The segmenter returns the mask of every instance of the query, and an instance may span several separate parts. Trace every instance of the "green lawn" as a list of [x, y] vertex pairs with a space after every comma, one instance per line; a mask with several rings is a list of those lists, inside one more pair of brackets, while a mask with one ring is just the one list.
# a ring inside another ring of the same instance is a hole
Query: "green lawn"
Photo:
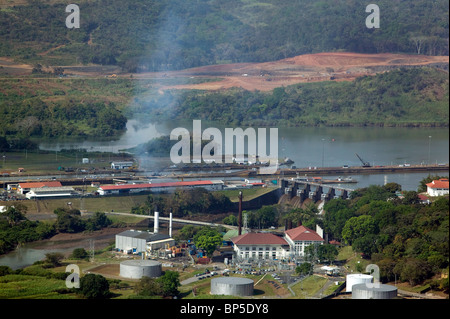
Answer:
[[75, 298], [73, 294], [60, 294], [56, 292], [56, 290], [66, 288], [64, 280], [48, 279], [44, 277], [24, 275], [6, 275], [0, 277], [0, 299], [8, 299], [12, 298], [17, 299], [71, 299]]
[[307, 299], [314, 296], [326, 283], [328, 279], [318, 276], [313, 275], [306, 278], [301, 281], [300, 281], [291, 287], [293, 291], [294, 291], [296, 296], [293, 298], [300, 299]]

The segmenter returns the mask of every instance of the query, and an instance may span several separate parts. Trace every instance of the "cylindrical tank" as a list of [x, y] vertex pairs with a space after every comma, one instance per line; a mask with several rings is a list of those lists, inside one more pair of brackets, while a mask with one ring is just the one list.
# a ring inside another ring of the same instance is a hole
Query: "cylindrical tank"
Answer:
[[391, 299], [397, 297], [397, 288], [394, 286], [383, 284], [375, 284], [371, 285], [361, 284], [353, 285], [352, 292], [352, 299]]
[[356, 284], [360, 284], [371, 283], [373, 282], [373, 276], [371, 275], [362, 274], [358, 273], [359, 274], [350, 274], [346, 276], [346, 291], [348, 292], [352, 292], [352, 286]]
[[237, 277], [222, 277], [218, 278], [211, 279], [211, 294], [216, 295], [222, 295], [243, 296], [252, 296], [254, 287], [254, 281], [250, 279]]
[[155, 278], [161, 276], [162, 268], [161, 263], [151, 260], [128, 260], [120, 263], [120, 276], [123, 277], [133, 279], [139, 279], [145, 276], [146, 277]]

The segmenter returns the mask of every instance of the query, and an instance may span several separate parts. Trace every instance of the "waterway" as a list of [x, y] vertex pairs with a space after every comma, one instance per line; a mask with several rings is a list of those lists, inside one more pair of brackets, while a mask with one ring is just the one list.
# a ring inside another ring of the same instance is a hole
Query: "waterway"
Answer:
[[[321, 128], [311, 127], [278, 127], [278, 158], [288, 157], [294, 161], [297, 167], [357, 166], [362, 164], [355, 153], [373, 165], [388, 165], [436, 163], [449, 163], [449, 128], [404, 128], [354, 127]], [[168, 135], [175, 127], [183, 127], [192, 132], [192, 121], [149, 124], [142, 124], [135, 120], [130, 120], [127, 125], [127, 131], [118, 139], [114, 141], [78, 140], [42, 140], [38, 141], [40, 147], [47, 150], [76, 149], [82, 148], [91, 151], [116, 152], [139, 145], [159, 136]], [[417, 173], [355, 175], [351, 177], [359, 182], [355, 184], [342, 184], [348, 188], [359, 188], [371, 185], [382, 185], [387, 182], [395, 182], [400, 184], [404, 190], [417, 190], [420, 181], [431, 173], [423, 172]], [[0, 257], [0, 265], [8, 265], [15, 269], [23, 267], [44, 258], [46, 253], [57, 251], [53, 249], [36, 249], [27, 245], [15, 251]], [[214, 123], [202, 122], [202, 130], [211, 127], [217, 127], [224, 134], [225, 127]], [[148, 156], [142, 163], [148, 164], [148, 169], [152, 169], [152, 163], [157, 161]], [[432, 172], [432, 174], [449, 175], [445, 172]], [[336, 178], [339, 176], [329, 176], [325, 178]]]
[[[320, 166], [339, 166], [343, 165], [356, 166], [361, 164], [355, 153], [373, 165], [440, 163], [449, 163], [449, 128], [443, 128], [343, 127], [278, 127], [278, 154], [280, 158], [288, 157], [295, 161], [297, 167]], [[192, 121], [153, 123], [141, 123], [136, 120], [128, 120], [126, 132], [115, 141], [83, 140], [38, 140], [39, 146], [43, 149], [51, 150], [70, 149], [85, 149], [89, 151], [110, 151], [115, 152], [133, 147], [157, 137], [164, 135], [169, 135], [172, 130], [178, 127], [183, 127], [192, 132]], [[215, 123], [209, 123], [202, 121], [202, 130], [212, 126], [218, 128], [224, 137], [225, 126]], [[269, 144], [269, 136], [266, 143]]]

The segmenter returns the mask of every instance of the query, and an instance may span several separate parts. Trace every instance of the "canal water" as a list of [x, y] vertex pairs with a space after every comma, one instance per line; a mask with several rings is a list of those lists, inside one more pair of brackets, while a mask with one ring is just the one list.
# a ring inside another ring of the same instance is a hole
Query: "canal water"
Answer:
[[[279, 158], [289, 157], [297, 167], [357, 166], [362, 165], [356, 154], [373, 165], [388, 165], [440, 163], [449, 163], [449, 128], [393, 128], [371, 127], [334, 127], [330, 128], [302, 127], [278, 127], [278, 152]], [[118, 139], [114, 141], [79, 140], [42, 140], [38, 141], [40, 147], [47, 150], [76, 149], [82, 148], [91, 151], [116, 152], [147, 142], [153, 138], [169, 134], [174, 128], [183, 127], [192, 132], [192, 121], [149, 124], [142, 124], [135, 120], [130, 120], [127, 125], [127, 131]], [[342, 186], [353, 189], [392, 182], [402, 185], [403, 190], [417, 190], [420, 181], [429, 174], [448, 175], [448, 172], [416, 173], [356, 175], [351, 177], [359, 182], [355, 184], [342, 184]], [[66, 250], [44, 249], [36, 249], [28, 244], [15, 251], [0, 257], [0, 265], [7, 265], [14, 269], [24, 267], [44, 258], [47, 252], [67, 252]], [[221, 130], [223, 137], [225, 127], [217, 124], [202, 122], [202, 130], [211, 127], [216, 127]], [[159, 160], [147, 157], [141, 161], [147, 163], [150, 170], [152, 163]], [[327, 179], [336, 178], [340, 176], [328, 176]]]
[[[278, 127], [278, 154], [280, 158], [288, 157], [294, 161], [297, 167], [321, 166], [339, 166], [343, 165], [356, 166], [361, 164], [356, 154], [373, 165], [384, 165], [449, 163], [449, 128], [360, 127]], [[136, 146], [163, 135], [169, 135], [172, 130], [178, 127], [182, 127], [192, 132], [192, 121], [176, 122], [150, 123], [143, 124], [136, 120], [129, 120], [127, 124], [127, 131], [118, 139], [114, 141], [84, 140], [38, 140], [39, 146], [43, 149], [51, 150], [70, 149], [85, 149], [89, 151], [111, 151], [116, 152]], [[209, 127], [215, 127], [220, 130], [224, 139], [225, 126], [215, 123], [209, 123], [202, 121], [202, 131]], [[266, 141], [268, 146], [270, 139], [268, 136]]]

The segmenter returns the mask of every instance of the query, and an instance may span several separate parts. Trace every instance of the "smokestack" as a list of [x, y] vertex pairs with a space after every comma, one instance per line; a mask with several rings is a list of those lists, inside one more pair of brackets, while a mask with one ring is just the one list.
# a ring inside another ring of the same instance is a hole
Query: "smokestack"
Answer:
[[172, 212], [170, 212], [169, 219], [169, 237], [172, 237], [172, 229], [173, 217]]
[[242, 231], [242, 191], [240, 191], [239, 194], [239, 207], [238, 224], [238, 235], [241, 235]]
[[155, 234], [159, 232], [159, 212], [157, 211], [155, 211], [154, 216], [154, 232]]

